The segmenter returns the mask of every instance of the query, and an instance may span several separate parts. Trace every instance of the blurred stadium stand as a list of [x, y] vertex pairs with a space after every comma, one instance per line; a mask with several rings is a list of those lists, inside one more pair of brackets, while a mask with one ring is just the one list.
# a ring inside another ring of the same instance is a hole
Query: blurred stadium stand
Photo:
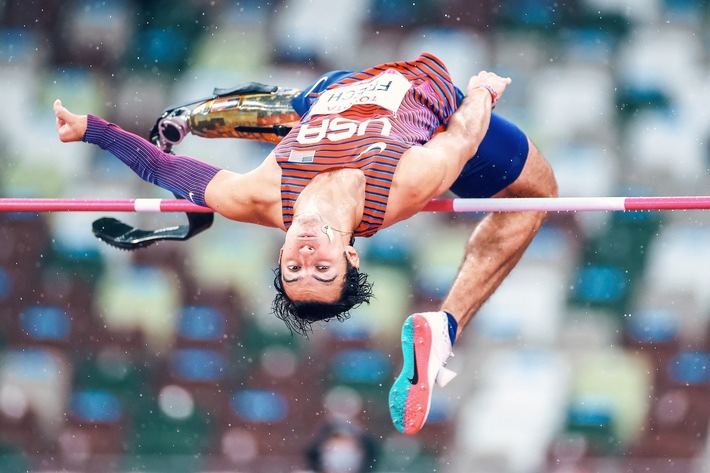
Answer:
[[[379, 471], [478, 473], [698, 473], [710, 471], [707, 451], [710, 416], [710, 213], [690, 212], [552, 214], [517, 268], [484, 307], [458, 344], [451, 366], [460, 376], [434, 397], [430, 420], [419, 435], [406, 437], [393, 430], [387, 410], [387, 391], [400, 363], [399, 327], [408, 312], [437, 308], [457, 270], [465, 241], [479, 215], [424, 215], [358, 243], [374, 281], [377, 299], [344, 324], [318, 328], [309, 340], [294, 339], [269, 313], [278, 233], [217, 220], [212, 230], [186, 243], [165, 243], [130, 254], [109, 248], [91, 236], [92, 214], [0, 214], [0, 472], [303, 472], [305, 450], [322, 424], [334, 419], [359, 425], [380, 444]], [[552, 161], [563, 196], [707, 194], [710, 182], [710, 43], [708, 2], [701, 0], [512, 0], [363, 0], [344, 2], [313, 0], [168, 1], [164, 0], [0, 0], [0, 97], [6, 117], [0, 121], [0, 195], [16, 197], [171, 197], [143, 182], [96, 147], [59, 144], [50, 105], [58, 96], [74, 111], [99, 114], [144, 137], [166, 106], [205, 96], [213, 89], [252, 80], [300, 88], [326, 69], [356, 69], [429, 51], [444, 59], [460, 87], [481, 68], [514, 78], [496, 111], [518, 123]], [[179, 151], [239, 171], [253, 168], [270, 149], [264, 144], [189, 137]], [[121, 215], [117, 217], [144, 226], [163, 226], [177, 215]]]

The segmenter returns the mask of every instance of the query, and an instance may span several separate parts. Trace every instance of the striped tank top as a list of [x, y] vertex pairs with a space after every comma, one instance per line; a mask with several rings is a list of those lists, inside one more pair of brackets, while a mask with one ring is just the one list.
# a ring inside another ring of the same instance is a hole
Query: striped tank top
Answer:
[[283, 220], [287, 229], [292, 223], [294, 214], [293, 206], [300, 193], [317, 174], [340, 168], [355, 168], [363, 171], [366, 182], [363, 218], [355, 232], [355, 236], [370, 236], [377, 232], [383, 223], [391, 185], [398, 162], [404, 152], [413, 146], [425, 144], [440, 126], [445, 125], [456, 107], [455, 90], [448, 72], [443, 63], [433, 55], [425, 53], [413, 61], [386, 63], [346, 77], [317, 95], [308, 113], [274, 149], [277, 162], [282, 169], [281, 190]]

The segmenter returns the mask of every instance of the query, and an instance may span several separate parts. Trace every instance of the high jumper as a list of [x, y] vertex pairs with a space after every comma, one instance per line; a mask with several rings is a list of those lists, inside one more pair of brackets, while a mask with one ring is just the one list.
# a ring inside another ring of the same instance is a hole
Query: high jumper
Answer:
[[[268, 136], [276, 147], [257, 168], [243, 174], [221, 169], [190, 157], [171, 154], [167, 140], [175, 129], [178, 143], [186, 111], [168, 112], [157, 130], [158, 146], [94, 115], [74, 115], [57, 100], [54, 105], [59, 136], [62, 142], [86, 141], [109, 151], [144, 179], [232, 220], [277, 228], [285, 232], [285, 240], [278, 255], [273, 312], [294, 331], [306, 334], [314, 321], [346, 318], [352, 308], [369, 301], [373, 286], [360, 270], [360, 257], [354, 246], [354, 237], [366, 237], [418, 213], [434, 199], [449, 191], [463, 198], [545, 198], [558, 196], [553, 172], [544, 157], [519, 128], [491, 111], [512, 80], [484, 70], [471, 77], [464, 91], [455, 87], [443, 62], [425, 52], [412, 61], [389, 62], [359, 72], [337, 71], [326, 74], [304, 91], [259, 91], [276, 97], [288, 107], [273, 114], [285, 122], [268, 125], [252, 124], [235, 132]], [[471, 233], [459, 271], [439, 311], [410, 314], [402, 326], [403, 369], [390, 390], [390, 411], [395, 428], [409, 434], [419, 431], [427, 419], [434, 383], [445, 385], [453, 375], [445, 366], [457, 336], [517, 263], [546, 218], [543, 211], [493, 212], [481, 219]], [[251, 92], [245, 92], [237, 103], [248, 101]], [[206, 115], [214, 112], [205, 105]]]

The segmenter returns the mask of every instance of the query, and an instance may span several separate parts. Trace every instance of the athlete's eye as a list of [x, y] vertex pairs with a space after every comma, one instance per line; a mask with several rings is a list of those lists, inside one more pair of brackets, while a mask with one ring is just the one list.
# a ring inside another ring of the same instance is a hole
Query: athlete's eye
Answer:
[[299, 270], [300, 268], [300, 266], [294, 265], [288, 265], [287, 268], [290, 271], [294, 272]]
[[323, 265], [320, 265], [316, 267], [318, 270], [323, 272], [328, 270], [331, 267]]

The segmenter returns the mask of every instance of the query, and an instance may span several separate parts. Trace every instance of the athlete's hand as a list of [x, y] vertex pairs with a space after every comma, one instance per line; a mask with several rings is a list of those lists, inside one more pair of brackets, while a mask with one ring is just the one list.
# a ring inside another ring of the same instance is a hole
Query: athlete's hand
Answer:
[[61, 101], [58, 98], [54, 103], [53, 108], [56, 118], [56, 126], [59, 137], [62, 142], [70, 142], [81, 141], [83, 138], [87, 128], [87, 115], [77, 115], [72, 113], [62, 105]]
[[494, 105], [496, 100], [503, 94], [506, 88], [512, 81], [512, 79], [508, 77], [501, 77], [492, 72], [482, 71], [470, 78], [467, 90], [467, 94], [476, 89], [483, 88], [489, 89], [493, 99]]

